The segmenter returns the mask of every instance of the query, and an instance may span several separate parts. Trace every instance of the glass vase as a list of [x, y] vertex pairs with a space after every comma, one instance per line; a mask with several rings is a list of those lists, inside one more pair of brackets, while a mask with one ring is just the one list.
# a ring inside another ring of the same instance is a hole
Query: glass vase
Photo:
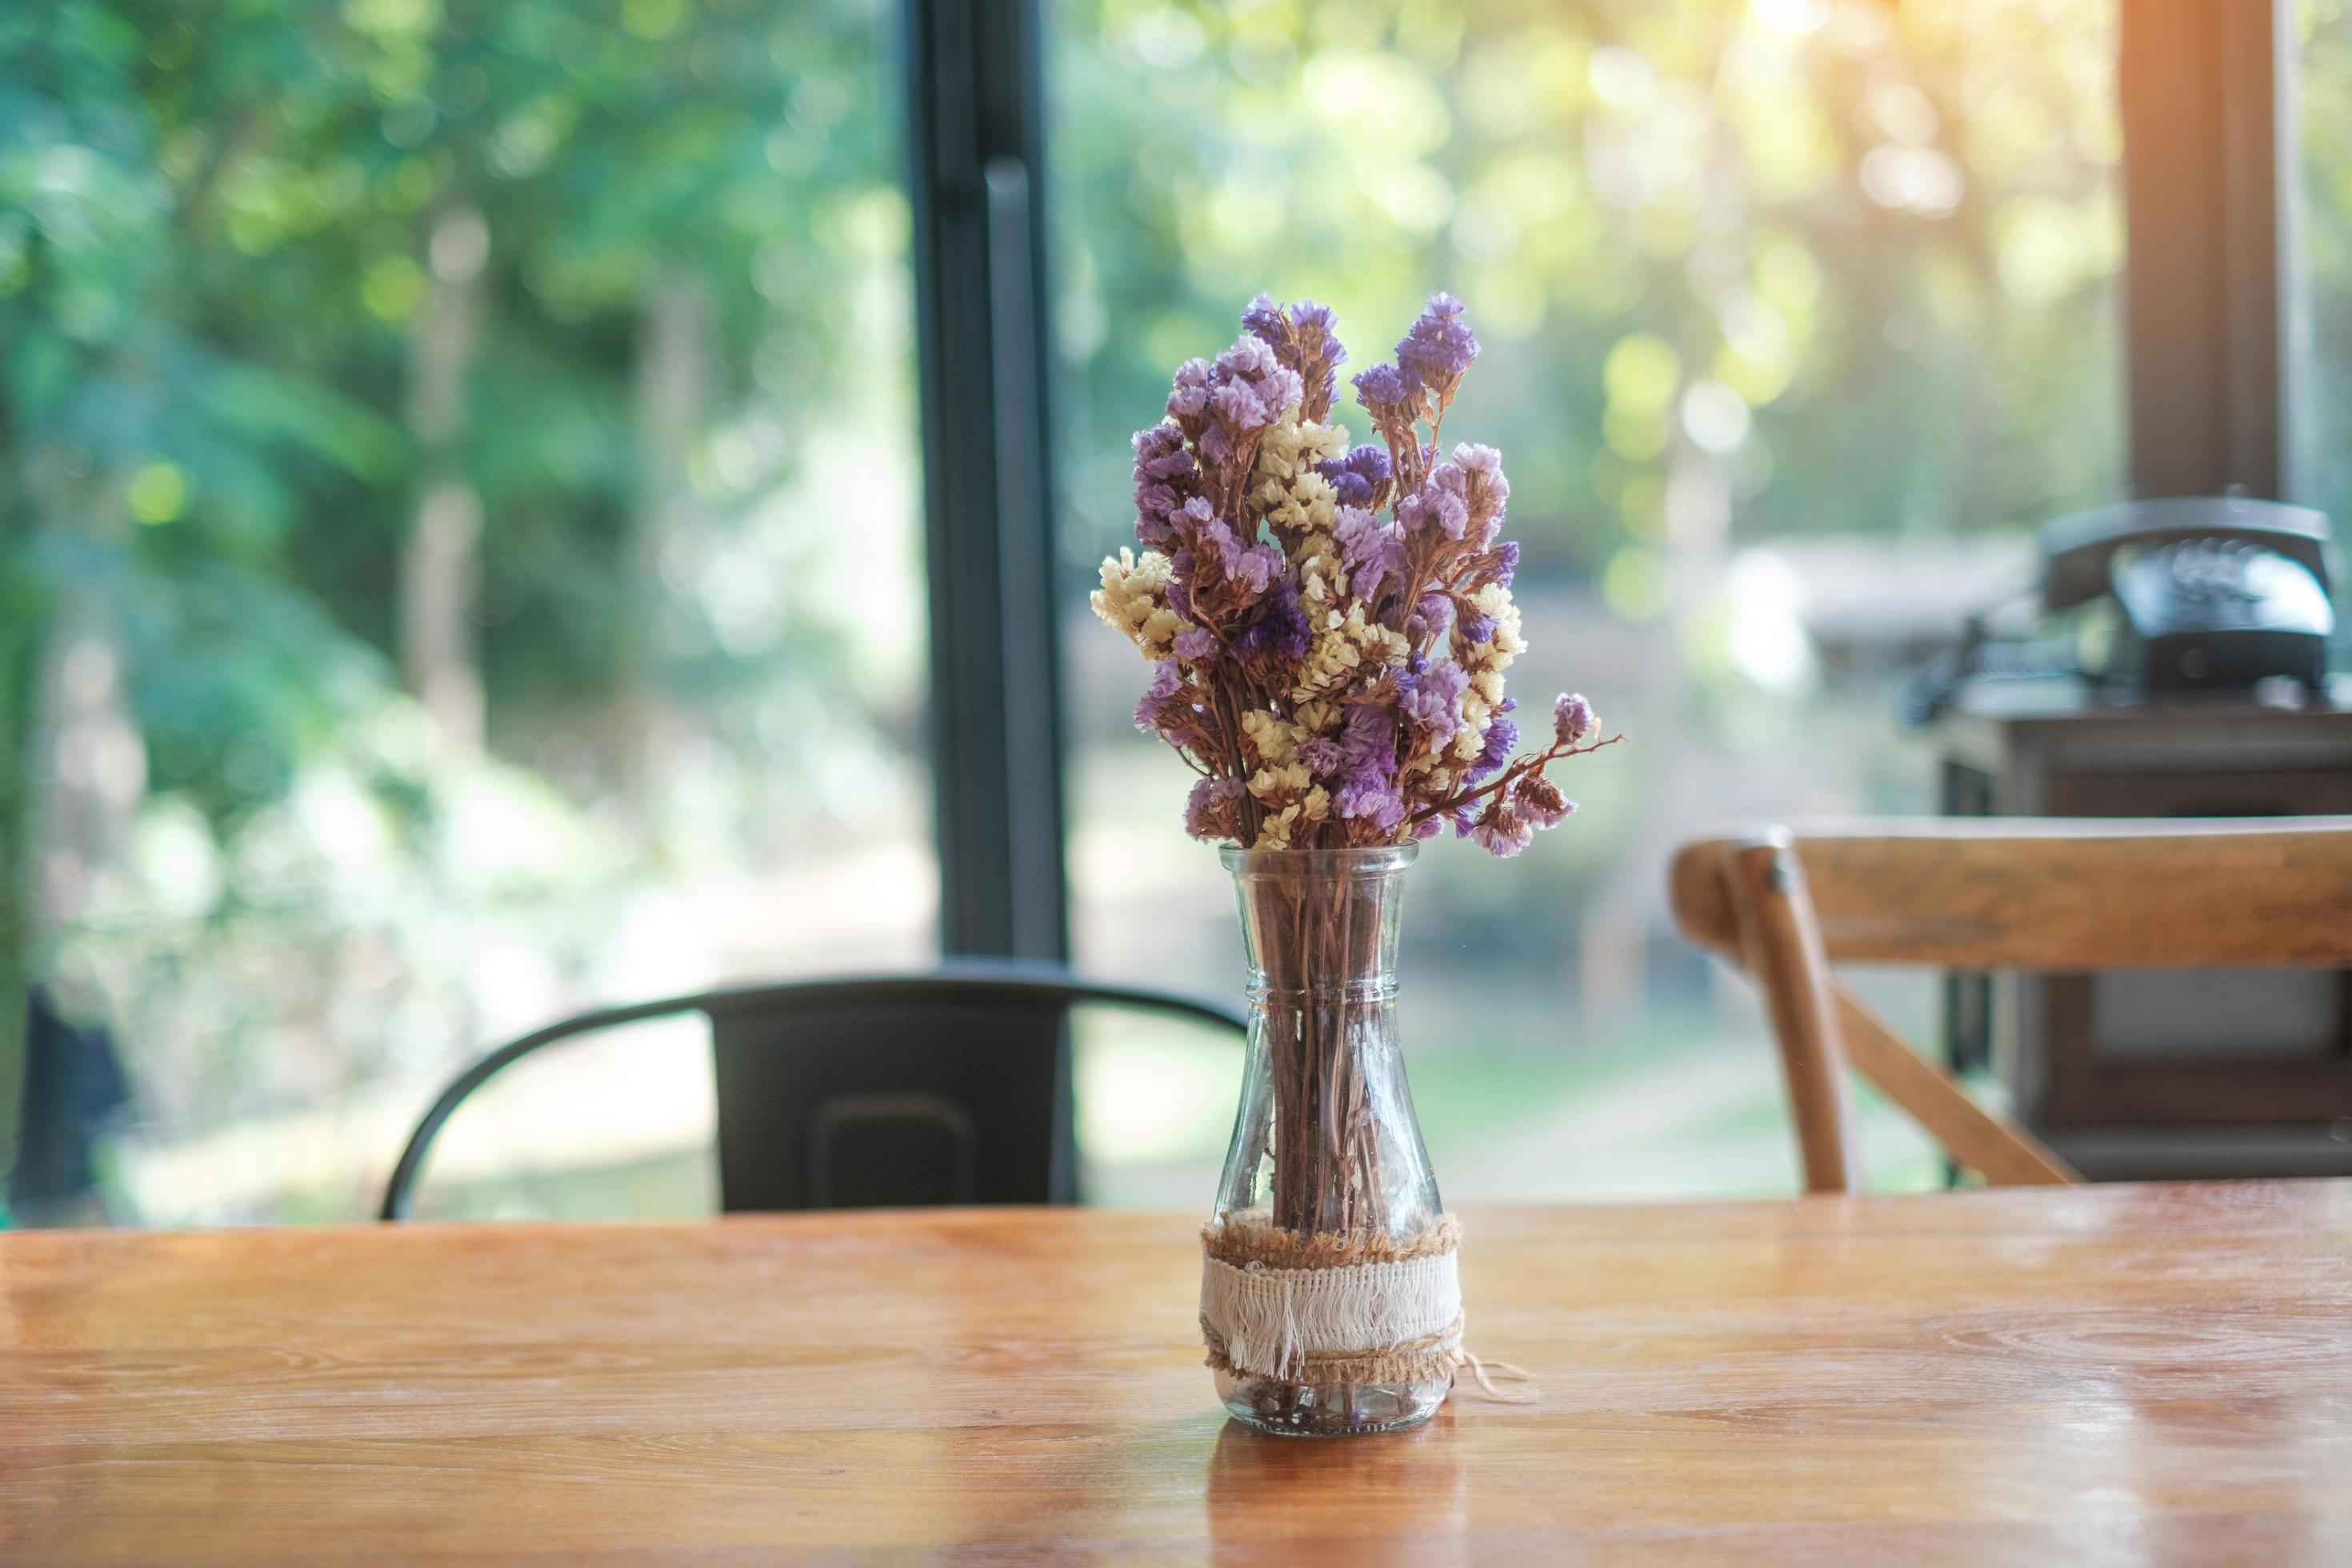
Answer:
[[[1339, 850], [1225, 850], [1223, 860], [1235, 879], [1246, 955], [1250, 1025], [1241, 1101], [1212, 1221], [1211, 1235], [1265, 1237], [1315, 1257], [1379, 1260], [1424, 1256], [1442, 1246], [1446, 1280], [1452, 1281], [1452, 1236], [1413, 1110], [1397, 1032], [1395, 965], [1402, 877], [1418, 848], [1414, 844]], [[1212, 1340], [1219, 1394], [1233, 1417], [1260, 1430], [1285, 1435], [1345, 1435], [1394, 1430], [1425, 1421], [1448, 1395], [1452, 1371], [1436, 1372], [1424, 1343], [1413, 1375], [1392, 1381], [1291, 1381], [1238, 1372], [1223, 1362]], [[1394, 1375], [1400, 1362], [1365, 1361]]]

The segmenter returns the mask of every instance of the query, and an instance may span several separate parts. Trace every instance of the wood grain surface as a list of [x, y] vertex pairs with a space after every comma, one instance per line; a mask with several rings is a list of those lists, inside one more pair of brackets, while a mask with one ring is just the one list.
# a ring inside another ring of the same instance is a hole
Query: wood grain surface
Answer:
[[832, 1214], [637, 1226], [509, 1226], [0, 1235], [0, 1562], [259, 1563], [427, 1560], [1824, 1563], [2352, 1563], [2352, 1183], [1989, 1190], [1937, 1196], [1470, 1212], [1462, 1258], [1473, 1348], [1531, 1369], [1540, 1398], [1519, 1406], [1458, 1395], [1428, 1427], [1394, 1437], [1313, 1441], [1257, 1436], [1223, 1423], [1197, 1346], [1192, 1218], [1035, 1210]]
[[[1831, 962], [1904, 963], [1966, 971], [2009, 969], [2052, 973], [2191, 965], [2335, 966], [2352, 962], [2352, 817], [2185, 819], [1918, 818], [1794, 824], [1788, 829], [1805, 869], [1822, 945]], [[1735, 951], [1740, 938], [1729, 892], [1717, 868], [1724, 840], [1702, 840], [1684, 847], [1669, 870], [1670, 894], [1684, 933], [1701, 944]]]

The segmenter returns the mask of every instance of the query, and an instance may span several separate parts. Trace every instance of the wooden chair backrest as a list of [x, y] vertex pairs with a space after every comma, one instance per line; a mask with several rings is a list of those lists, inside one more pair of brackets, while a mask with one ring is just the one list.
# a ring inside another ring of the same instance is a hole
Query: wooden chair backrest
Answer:
[[2000, 1185], [2074, 1181], [2073, 1173], [2027, 1131], [1979, 1108], [1940, 1068], [1920, 1057], [1831, 979], [1832, 961], [2049, 973], [2193, 966], [2337, 966], [2352, 964], [2352, 817], [2211, 820], [1900, 820], [1757, 832], [1696, 841], [1678, 851], [1669, 877], [1676, 923], [1692, 942], [1741, 963], [1762, 988], [1782, 1056], [1809, 1191], [1849, 1191], [1858, 1184], [1843, 1069], [1853, 1066], [1924, 1126], [1958, 1163]]

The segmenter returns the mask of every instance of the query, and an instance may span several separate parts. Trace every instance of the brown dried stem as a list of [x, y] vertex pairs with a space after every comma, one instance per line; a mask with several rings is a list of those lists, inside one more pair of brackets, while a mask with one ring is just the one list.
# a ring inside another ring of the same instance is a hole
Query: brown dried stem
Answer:
[[1381, 884], [1379, 879], [1315, 873], [1302, 863], [1252, 885], [1257, 910], [1275, 1108], [1273, 1224], [1303, 1234], [1345, 1235], [1385, 1229], [1389, 1218], [1381, 1184], [1381, 1160], [1364, 1053], [1381, 1027]]

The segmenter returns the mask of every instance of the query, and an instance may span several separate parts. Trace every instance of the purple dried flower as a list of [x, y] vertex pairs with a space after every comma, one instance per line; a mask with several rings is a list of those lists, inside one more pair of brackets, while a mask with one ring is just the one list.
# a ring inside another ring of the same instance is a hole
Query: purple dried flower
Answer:
[[1485, 735], [1481, 752], [1470, 770], [1474, 780], [1488, 776], [1501, 768], [1508, 759], [1518, 740], [1518, 728], [1515, 721], [1507, 718], [1497, 717], [1491, 721]]
[[1335, 363], [1344, 359], [1344, 348], [1336, 338], [1337, 316], [1333, 308], [1305, 300], [1290, 308], [1288, 317], [1294, 338], [1304, 346], [1328, 345], [1338, 353]]
[[1166, 593], [1166, 601], [1171, 611], [1181, 618], [1192, 619], [1194, 612], [1191, 585], [1197, 564], [1196, 552], [1189, 546], [1181, 545], [1171, 552], [1171, 579]]
[[1435, 513], [1439, 527], [1449, 539], [1458, 540], [1465, 536], [1469, 523], [1468, 509], [1460, 496], [1446, 489], [1439, 489], [1433, 495]]
[[1399, 671], [1400, 710], [1408, 721], [1425, 733], [1432, 750], [1444, 748], [1465, 726], [1459, 702], [1468, 685], [1468, 675], [1457, 665], [1448, 662], [1424, 665], [1420, 670]]
[[1179, 658], [1194, 663], [1207, 662], [1216, 655], [1219, 645], [1215, 636], [1207, 629], [1194, 626], [1188, 626], [1178, 633], [1174, 640], [1175, 652]]
[[1575, 744], [1594, 731], [1598, 723], [1597, 716], [1589, 701], [1580, 694], [1563, 694], [1556, 700], [1554, 710], [1554, 733], [1556, 742], [1563, 746]]
[[[1346, 351], [1336, 336], [1337, 315], [1329, 308], [1306, 300], [1285, 310], [1262, 292], [1244, 309], [1240, 321], [1245, 333], [1269, 348], [1282, 367], [1299, 378], [1293, 395], [1300, 403], [1303, 418], [1318, 424], [1328, 416], [1335, 386], [1335, 370], [1346, 358]], [[1276, 405], [1277, 411], [1288, 404], [1286, 399]]]
[[1194, 358], [1181, 364], [1174, 375], [1171, 392], [1166, 406], [1167, 415], [1183, 426], [1198, 420], [1208, 406], [1211, 365], [1205, 359]]
[[1382, 522], [1376, 513], [1360, 508], [1342, 507], [1334, 523], [1334, 538], [1341, 548], [1342, 561], [1349, 574], [1349, 585], [1356, 595], [1369, 603], [1375, 598], [1382, 584], [1392, 576], [1402, 579], [1405, 562], [1404, 543], [1393, 528]]
[[1342, 818], [1367, 822], [1383, 836], [1393, 833], [1402, 825], [1408, 807], [1392, 779], [1369, 777], [1347, 782], [1333, 795], [1332, 810]]
[[1197, 725], [1197, 716], [1191, 702], [1176, 659], [1161, 659], [1155, 664], [1153, 678], [1134, 710], [1133, 721], [1138, 730], [1172, 739]]
[[1198, 466], [1184, 447], [1184, 434], [1176, 425], [1162, 423], [1137, 432], [1133, 439], [1135, 496], [1138, 512], [1136, 530], [1139, 540], [1148, 547], [1161, 548], [1172, 538], [1171, 516], [1197, 486]]
[[1169, 604], [1181, 616], [1215, 630], [1226, 618], [1259, 601], [1283, 575], [1286, 563], [1277, 546], [1261, 542], [1244, 544], [1233, 527], [1214, 511], [1204, 497], [1194, 497], [1172, 517], [1175, 535], [1184, 542], [1172, 552]]
[[1167, 518], [1178, 503], [1174, 492], [1164, 486], [1139, 486], [1137, 491], [1138, 513], [1134, 531], [1139, 542], [1150, 548], [1163, 548], [1173, 537]]
[[1464, 306], [1456, 297], [1442, 291], [1431, 297], [1424, 310], [1397, 346], [1398, 363], [1409, 391], [1417, 395], [1424, 386], [1433, 391], [1441, 408], [1451, 399], [1455, 386], [1479, 352], [1476, 339], [1463, 317]]
[[1226, 563], [1228, 575], [1255, 597], [1265, 595], [1282, 574], [1285, 559], [1275, 546], [1262, 542], [1244, 548]]
[[1344, 458], [1318, 463], [1316, 470], [1333, 484], [1339, 506], [1377, 507], [1384, 502], [1386, 490], [1392, 479], [1393, 467], [1385, 447], [1367, 444], [1355, 447]]
[[1354, 778], [1374, 773], [1385, 778], [1394, 773], [1397, 763], [1397, 738], [1395, 719], [1388, 712], [1370, 702], [1350, 704], [1343, 721], [1339, 742], [1342, 752], [1341, 770]]
[[1376, 425], [1385, 428], [1392, 421], [1402, 420], [1408, 424], [1419, 412], [1415, 390], [1395, 365], [1384, 363], [1370, 367], [1351, 378], [1351, 384], [1356, 389], [1358, 401], [1371, 416]]
[[1330, 308], [1304, 300], [1292, 308], [1288, 318], [1297, 352], [1292, 367], [1300, 375], [1303, 385], [1302, 417], [1319, 424], [1328, 418], [1335, 395], [1337, 368], [1347, 360], [1346, 350], [1336, 335], [1337, 317]]
[[1338, 740], [1319, 735], [1308, 738], [1298, 745], [1298, 757], [1308, 768], [1310, 773], [1319, 777], [1329, 777], [1339, 773], [1343, 760], [1343, 753]]
[[1329, 463], [1318, 463], [1314, 471], [1329, 480], [1340, 505], [1381, 505], [1381, 493], [1387, 486], [1392, 468], [1388, 460], [1388, 447], [1370, 447], [1367, 444]]
[[1451, 463], [1441, 467], [1437, 473], [1454, 472], [1461, 477], [1461, 492], [1467, 507], [1471, 537], [1482, 548], [1493, 541], [1502, 523], [1511, 487], [1500, 466], [1500, 454], [1493, 447], [1466, 443], [1456, 447]]
[[1257, 338], [1245, 334], [1237, 339], [1216, 357], [1213, 368], [1213, 379], [1228, 382], [1237, 378], [1253, 382], [1262, 380], [1281, 368], [1272, 348]]
[[1193, 360], [1179, 370], [1168, 410], [1195, 446], [1203, 463], [1214, 470], [1247, 458], [1247, 443], [1301, 397], [1302, 384], [1297, 373], [1285, 367], [1265, 342], [1246, 334], [1223, 352], [1213, 363]]
[[1404, 633], [1410, 642], [1417, 646], [1429, 644], [1445, 630], [1452, 619], [1453, 601], [1444, 593], [1433, 591], [1423, 595], [1406, 619]]
[[1273, 424], [1289, 404], [1298, 400], [1302, 387], [1297, 374], [1283, 366], [1271, 348], [1255, 337], [1244, 336], [1219, 355], [1210, 374], [1213, 385], [1210, 404], [1219, 420], [1233, 434], [1245, 433]]
[[1237, 807], [1244, 788], [1243, 780], [1221, 776], [1198, 779], [1189, 795], [1185, 813], [1185, 830], [1196, 839], [1238, 838], [1241, 820]]
[[1520, 556], [1520, 546], [1517, 541], [1503, 541], [1494, 546], [1489, 553], [1485, 570], [1486, 575], [1507, 588], [1511, 585]]
[[1512, 788], [1514, 805], [1518, 814], [1535, 827], [1549, 828], [1556, 826], [1578, 809], [1576, 803], [1566, 798], [1555, 785], [1538, 772], [1524, 774]]
[[1332, 484], [1337, 504], [1342, 508], [1362, 508], [1371, 503], [1372, 487], [1362, 477], [1340, 462], [1327, 461], [1316, 465], [1317, 472]]
[[1183, 447], [1181, 428], [1164, 422], [1137, 432], [1132, 444], [1135, 453], [1134, 473], [1139, 481], [1177, 482], [1197, 476], [1197, 465]]
[[1407, 539], [1425, 538], [1433, 531], [1452, 542], [1464, 539], [1470, 522], [1470, 511], [1465, 498], [1462, 472], [1449, 464], [1437, 467], [1423, 489], [1402, 499], [1396, 508], [1397, 520]]
[[1212, 393], [1211, 405], [1217, 419], [1229, 433], [1246, 433], [1272, 424], [1279, 416], [1280, 405], [1270, 406], [1263, 389], [1252, 383], [1236, 379], [1219, 386]]
[[1241, 316], [1241, 325], [1244, 331], [1275, 349], [1282, 349], [1287, 339], [1287, 329], [1281, 308], [1275, 303], [1269, 293], [1261, 291], [1244, 308]]
[[1466, 836], [1498, 858], [1510, 858], [1524, 850], [1532, 839], [1534, 827], [1517, 812], [1510, 802], [1498, 796], [1475, 821]]
[[1205, 496], [1196, 494], [1186, 499], [1182, 504], [1169, 515], [1171, 527], [1178, 537], [1186, 540], [1197, 540], [1202, 530], [1213, 525], [1221, 526], [1214, 507]]
[[1277, 669], [1288, 670], [1305, 657], [1311, 637], [1294, 582], [1279, 583], [1265, 601], [1265, 612], [1234, 641], [1234, 651], [1245, 663], [1271, 662]]
[[1200, 455], [1206, 464], [1213, 468], [1221, 469], [1233, 461], [1235, 455], [1235, 447], [1229, 433], [1221, 423], [1211, 420], [1205, 422], [1197, 438]]

